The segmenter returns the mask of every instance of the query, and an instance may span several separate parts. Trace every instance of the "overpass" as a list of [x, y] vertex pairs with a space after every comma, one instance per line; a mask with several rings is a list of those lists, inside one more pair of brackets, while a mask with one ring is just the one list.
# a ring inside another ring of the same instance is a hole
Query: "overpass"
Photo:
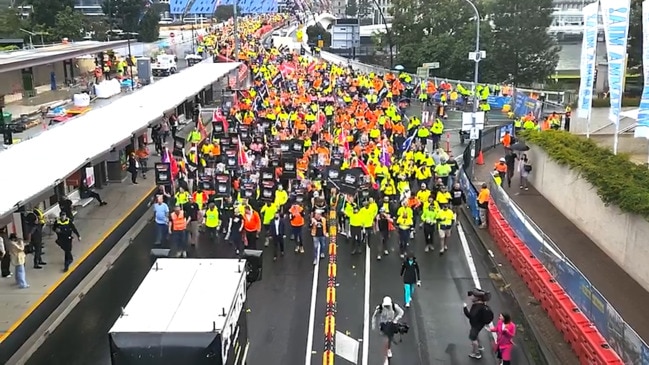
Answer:
[[[375, 25], [360, 26], [360, 36], [371, 36], [376, 33], [385, 33], [385, 25], [381, 24]], [[323, 13], [315, 17], [315, 23], [319, 22], [325, 29], [329, 29], [329, 27], [333, 24], [336, 19], [336, 17], [329, 13]], [[391, 27], [391, 23], [386, 26]]]

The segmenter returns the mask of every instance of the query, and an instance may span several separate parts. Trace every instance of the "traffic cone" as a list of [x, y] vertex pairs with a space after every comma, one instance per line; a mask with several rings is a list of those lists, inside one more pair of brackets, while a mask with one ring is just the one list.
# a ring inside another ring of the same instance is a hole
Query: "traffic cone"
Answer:
[[476, 159], [476, 164], [479, 165], [484, 165], [484, 160], [482, 151], [479, 151], [478, 155]]

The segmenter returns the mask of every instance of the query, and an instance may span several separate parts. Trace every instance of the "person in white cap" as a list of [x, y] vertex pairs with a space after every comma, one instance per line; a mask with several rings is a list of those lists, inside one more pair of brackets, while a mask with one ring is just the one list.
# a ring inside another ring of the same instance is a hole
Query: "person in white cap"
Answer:
[[498, 174], [501, 180], [501, 181], [505, 181], [506, 176], [507, 174], [508, 168], [505, 157], [501, 157], [497, 163], [495, 164], [494, 169]]
[[392, 301], [391, 297], [385, 296], [383, 299], [382, 304], [376, 307], [372, 317], [372, 329], [376, 330], [377, 324], [380, 332], [386, 339], [387, 355], [388, 359], [392, 357], [391, 345], [394, 337], [398, 330], [398, 323], [404, 314], [404, 310], [397, 304]]

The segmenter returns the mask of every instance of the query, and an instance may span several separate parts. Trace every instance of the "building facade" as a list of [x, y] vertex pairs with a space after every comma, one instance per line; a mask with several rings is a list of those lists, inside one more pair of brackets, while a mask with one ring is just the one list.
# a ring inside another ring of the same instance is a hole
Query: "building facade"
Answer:
[[599, 0], [553, 0], [553, 4], [556, 9], [560, 11], [573, 10], [581, 10], [585, 6], [597, 1]]

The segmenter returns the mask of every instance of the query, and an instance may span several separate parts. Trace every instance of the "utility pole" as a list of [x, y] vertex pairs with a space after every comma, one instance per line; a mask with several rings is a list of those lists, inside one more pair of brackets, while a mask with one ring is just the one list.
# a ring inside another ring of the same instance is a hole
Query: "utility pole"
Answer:
[[[472, 125], [472, 131], [477, 127], [477, 121], [478, 103], [479, 99], [477, 93], [477, 88], [479, 80], [479, 63], [482, 58], [482, 52], [480, 49], [480, 15], [478, 10], [474, 3], [470, 0], [465, 0], [472, 8], [474, 12], [476, 28], [475, 51], [473, 52], [469, 52], [469, 59], [475, 62], [474, 74], [473, 89]], [[471, 162], [471, 170], [472, 168], [471, 176], [473, 177], [473, 172], [475, 163], [474, 162], [478, 155], [479, 151], [476, 149], [477, 143], [476, 141], [472, 141], [472, 158], [475, 160]], [[479, 130], [478, 135], [478, 140], [479, 140], [481, 133]]]

